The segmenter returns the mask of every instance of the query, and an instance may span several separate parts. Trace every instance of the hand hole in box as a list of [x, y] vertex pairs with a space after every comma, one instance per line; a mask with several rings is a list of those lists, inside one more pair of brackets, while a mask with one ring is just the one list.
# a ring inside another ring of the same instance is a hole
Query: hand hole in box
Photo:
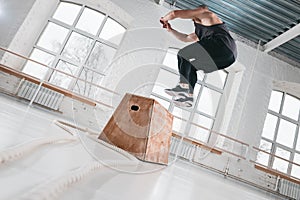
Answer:
[[131, 108], [131, 110], [136, 111], [140, 110], [139, 109], [139, 106], [137, 105], [132, 105]]

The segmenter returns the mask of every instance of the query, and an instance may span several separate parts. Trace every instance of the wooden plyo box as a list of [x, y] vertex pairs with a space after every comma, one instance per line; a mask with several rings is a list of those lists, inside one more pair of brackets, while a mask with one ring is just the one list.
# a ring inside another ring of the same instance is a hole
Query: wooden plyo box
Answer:
[[130, 94], [126, 94], [123, 98], [119, 105], [101, 133], [98, 138], [125, 150], [135, 156], [140, 160], [162, 164], [168, 164], [168, 158], [172, 131], [173, 115], [169, 113], [166, 109], [153, 99]]

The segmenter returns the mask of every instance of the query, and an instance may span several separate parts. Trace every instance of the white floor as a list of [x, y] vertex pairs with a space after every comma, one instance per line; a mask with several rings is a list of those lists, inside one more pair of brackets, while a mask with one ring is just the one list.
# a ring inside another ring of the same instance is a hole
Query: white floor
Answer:
[[119, 152], [94, 141], [88, 138], [84, 133], [68, 128], [68, 130], [76, 136], [71, 136], [68, 132], [55, 124], [56, 120], [67, 120], [60, 119], [60, 115], [39, 108], [29, 107], [23, 102], [18, 101], [0, 93], [0, 199], [42, 199], [87, 200], [91, 199], [112, 200], [193, 200], [197, 199], [214, 200], [262, 200], [281, 199], [270, 194], [223, 177], [201, 168], [180, 160], [172, 160], [169, 166], [165, 166], [141, 162], [123, 152]]

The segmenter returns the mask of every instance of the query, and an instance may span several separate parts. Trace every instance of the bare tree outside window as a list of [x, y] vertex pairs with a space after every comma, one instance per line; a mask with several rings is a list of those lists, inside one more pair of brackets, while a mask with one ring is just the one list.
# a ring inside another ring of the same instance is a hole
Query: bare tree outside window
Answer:
[[94, 84], [99, 84], [104, 76], [107, 69], [115, 54], [119, 44], [126, 30], [122, 25], [106, 14], [90, 8], [85, 5], [80, 5], [67, 2], [60, 2], [56, 10], [53, 15], [49, 20], [33, 49], [30, 58], [38, 61], [56, 69], [60, 71], [54, 70], [29, 62], [24, 65], [23, 72], [24, 72], [63, 88], [68, 89], [90, 98], [94, 98], [97, 93], [97, 88]]

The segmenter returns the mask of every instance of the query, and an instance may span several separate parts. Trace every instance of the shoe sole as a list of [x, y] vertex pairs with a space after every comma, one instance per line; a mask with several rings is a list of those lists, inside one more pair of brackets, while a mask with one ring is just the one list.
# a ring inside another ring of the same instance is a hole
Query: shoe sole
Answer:
[[169, 95], [174, 97], [179, 96], [187, 96], [182, 92], [178, 92], [166, 91], [165, 89], [165, 93]]
[[194, 105], [193, 104], [192, 102], [182, 102], [174, 101], [174, 103], [176, 106], [190, 108]]
[[192, 107], [193, 105], [193, 101], [189, 100], [183, 101], [177, 101], [180, 100], [181, 99], [178, 99], [178, 100], [175, 100], [173, 101], [175, 105], [182, 107]]

